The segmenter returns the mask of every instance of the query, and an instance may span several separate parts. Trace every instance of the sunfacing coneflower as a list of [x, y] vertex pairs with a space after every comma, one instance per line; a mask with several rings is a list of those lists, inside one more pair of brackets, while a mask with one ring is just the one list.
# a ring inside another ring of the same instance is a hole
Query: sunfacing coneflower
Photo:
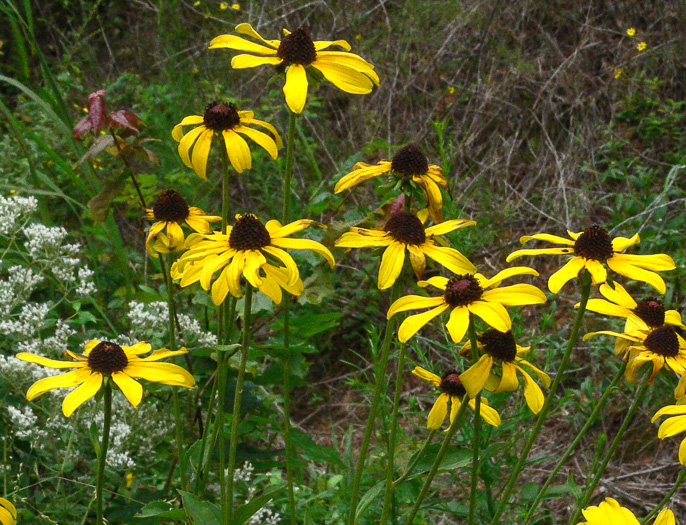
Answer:
[[[248, 53], [234, 56], [230, 65], [235, 69], [249, 68], [264, 65], [273, 65], [281, 72], [286, 71], [286, 82], [283, 89], [287, 105], [293, 113], [302, 113], [306, 101], [308, 89], [308, 70], [313, 67], [330, 82], [343, 91], [354, 94], [369, 94], [375, 85], [379, 86], [379, 78], [372, 65], [356, 54], [349, 53], [351, 47], [345, 40], [327, 41], [314, 41], [307, 30], [300, 28], [293, 31], [283, 30], [284, 36], [283, 40], [266, 40], [246, 22], [236, 26], [235, 31], [259, 41], [260, 44], [235, 35], [221, 35], [211, 41], [209, 49], [227, 48]], [[324, 51], [331, 46], [341, 47], [346, 51]]]
[[67, 395], [63, 401], [62, 408], [65, 416], [70, 417], [76, 408], [98, 393], [105, 377], [110, 377], [134, 407], [138, 406], [142, 398], [143, 388], [135, 379], [143, 379], [168, 385], [192, 388], [195, 384], [194, 378], [182, 367], [169, 363], [158, 363], [159, 359], [188, 353], [185, 348], [174, 351], [164, 348], [154, 351], [146, 357], [140, 357], [151, 351], [151, 345], [141, 341], [132, 346], [121, 346], [109, 341], [90, 340], [85, 345], [85, 350], [82, 355], [69, 351], [65, 352], [74, 361], [59, 361], [28, 353], [20, 353], [16, 355], [18, 359], [57, 369], [75, 368], [76, 369], [61, 375], [47, 377], [39, 380], [31, 386], [27, 392], [27, 399], [31, 401], [52, 389], [78, 387]]
[[349, 248], [372, 247], [387, 247], [383, 254], [378, 277], [378, 289], [385, 289], [393, 285], [402, 270], [405, 258], [405, 249], [409, 254], [411, 263], [418, 280], [423, 277], [427, 256], [456, 274], [475, 273], [477, 268], [456, 249], [437, 245], [435, 238], [463, 227], [477, 224], [473, 221], [455, 219], [438, 224], [425, 229], [421, 220], [413, 213], [399, 211], [390, 216], [383, 229], [352, 228], [350, 232], [344, 234], [334, 243], [338, 247]]
[[[254, 118], [254, 111], [239, 111], [234, 104], [213, 102], [207, 106], [203, 116], [195, 115], [186, 117], [172, 129], [172, 137], [179, 143], [178, 152], [184, 164], [195, 171], [201, 178], [206, 179], [206, 167], [213, 137], [219, 137], [221, 145], [225, 148], [232, 167], [239, 173], [252, 167], [252, 158], [250, 148], [241, 135], [248, 137], [268, 152], [273, 159], [277, 159], [278, 149], [284, 146], [277, 131], [271, 124]], [[272, 136], [250, 127], [250, 125], [260, 126], [268, 130]], [[187, 126], [197, 126], [184, 133], [183, 128]]]
[[561, 247], [517, 250], [507, 257], [507, 263], [524, 255], [569, 254], [574, 255], [564, 266], [549, 277], [548, 284], [551, 293], [557, 293], [570, 280], [576, 277], [584, 267], [591, 275], [593, 284], [598, 285], [607, 281], [607, 273], [604, 264], [617, 273], [631, 279], [642, 281], [652, 285], [661, 295], [667, 290], [664, 281], [655, 271], [673, 270], [676, 266], [672, 258], [665, 254], [647, 255], [633, 255], [620, 253], [629, 247], [640, 242], [638, 233], [631, 238], [617, 237], [611, 240], [606, 229], [597, 225], [593, 225], [583, 232], [576, 233], [568, 231], [570, 239], [548, 234], [538, 234], [522, 237], [519, 241], [523, 244], [532, 240], [540, 240], [564, 245]]

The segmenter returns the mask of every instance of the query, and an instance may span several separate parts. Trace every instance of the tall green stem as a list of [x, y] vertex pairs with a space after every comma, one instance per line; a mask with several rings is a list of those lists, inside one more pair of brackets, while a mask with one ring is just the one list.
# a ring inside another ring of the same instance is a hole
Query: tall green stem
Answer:
[[[188, 479], [186, 470], [186, 466], [183, 460], [183, 453], [184, 449], [181, 414], [179, 395], [176, 389], [172, 389], [173, 406], [175, 422], [175, 434], [178, 462], [180, 467], [181, 481], [183, 490], [188, 490]], [[165, 278], [167, 290], [168, 314], [169, 345], [171, 351], [176, 351], [176, 340], [174, 316], [175, 309], [173, 281], [171, 277], [170, 271], [173, 260], [173, 255], [169, 253], [168, 260], [168, 265], [164, 265], [162, 259], [164, 256], [160, 253], [160, 260]]]
[[385, 525], [390, 517], [391, 507], [395, 485], [393, 481], [394, 471], [394, 453], [397, 441], [397, 424], [402, 387], [403, 371], [405, 365], [406, 353], [406, 343], [401, 343], [397, 366], [395, 389], [388, 449], [386, 471], [386, 480], [384, 500], [380, 524]]
[[511, 473], [507, 485], [503, 491], [499, 505], [494, 516], [491, 521], [491, 525], [497, 525], [501, 516], [509, 502], [510, 497], [519, 475], [523, 469], [531, 449], [551, 408], [555, 393], [561, 382], [562, 378], [571, 358], [572, 352], [576, 344], [591, 289], [591, 277], [588, 271], [584, 270], [581, 275], [581, 297], [575, 320], [567, 347], [559, 366], [558, 370], [549, 390], [535, 424], [526, 441], [519, 459]]
[[522, 525], [526, 525], [529, 521], [536, 509], [538, 504], [545, 495], [548, 488], [561, 468], [567, 461], [587, 432], [596, 421], [597, 417], [609, 398], [615, 387], [623, 375], [627, 365], [627, 361], [622, 361], [622, 364], [610, 384], [606, 389], [589, 416], [584, 426], [558, 462], [542, 487], [539, 491], [535, 499], [531, 504], [528, 512], [524, 518]]
[[[475, 405], [474, 409], [475, 415], [472, 447], [473, 451], [470, 496], [470, 501], [468, 519], [468, 524], [473, 525], [475, 516], [478, 484], [479, 462], [479, 453], [481, 422], [480, 412], [481, 404], [481, 393], [479, 392], [475, 398]], [[476, 330], [474, 324], [473, 314], [470, 314], [470, 320], [468, 328], [468, 333], [471, 345], [471, 350], [472, 358], [471, 363], [474, 364], [479, 360], [479, 351], [478, 351]]]
[[[348, 525], [354, 525], [356, 517], [356, 511], [359, 498], [360, 486], [368, 448], [370, 443], [375, 421], [377, 416], [381, 398], [390, 350], [395, 331], [396, 321], [396, 316], [392, 316], [387, 322], [381, 350], [375, 369], [375, 386], [373, 394], [372, 401], [355, 471], [351, 491], [350, 507], [348, 519]], [[393, 285], [391, 293], [391, 304], [398, 299], [402, 290], [400, 276]]]
[[226, 513], [224, 515], [223, 525], [229, 525], [233, 517], [234, 489], [234, 474], [236, 459], [238, 432], [238, 428], [240, 421], [240, 410], [242, 397], [245, 372], [250, 341], [251, 318], [251, 307], [253, 290], [251, 284], [246, 284], [246, 292], [244, 298], [244, 307], [243, 324], [242, 343], [233, 407], [228, 466], [227, 495]]
[[103, 402], [103, 410], [104, 416], [102, 437], [97, 456], [98, 458], [96, 485], [96, 524], [100, 525], [105, 523], [103, 516], [103, 488], [106, 457], [109, 444], [109, 439], [111, 422], [112, 392], [109, 378], [105, 378], [105, 382]]
[[585, 488], [582, 499], [578, 502], [576, 510], [569, 522], [570, 525], [576, 524], [581, 514], [582, 510], [589, 502], [594, 490], [599, 482], [608, 464], [635, 414], [643, 400], [649, 386], [647, 379], [641, 386], [616, 435], [600, 467], [596, 469], [594, 475], [590, 484]]
[[[469, 402], [469, 398], [466, 394], [461, 401], [461, 405], [445, 436], [440, 449], [425, 480], [424, 484], [406, 521], [406, 525], [411, 525], [427, 493], [447, 450], [448, 445], [459, 428], [467, 406]], [[479, 417], [475, 412], [475, 417]], [[453, 398], [452, 403], [456, 402]]]
[[677, 479], [675, 483], [670, 491], [656, 507], [646, 516], [641, 521], [642, 524], [648, 523], [651, 518], [661, 511], [664, 506], [669, 502], [671, 498], [676, 492], [681, 485], [686, 479], [686, 469], [682, 468], [678, 475]]
[[[283, 296], [283, 349], [285, 356], [282, 361], [283, 371], [284, 430], [285, 456], [287, 479], [288, 505], [290, 520], [292, 524], [297, 525], [297, 520], [294, 487], [294, 472], [293, 463], [295, 450], [293, 446], [290, 421], [291, 405], [290, 393], [291, 383], [290, 327], [290, 294], [284, 291]], [[295, 144], [294, 134], [295, 130], [296, 114], [289, 111], [289, 124], [287, 141], [286, 162], [283, 185], [282, 224], [287, 224], [290, 219], [290, 196]]]

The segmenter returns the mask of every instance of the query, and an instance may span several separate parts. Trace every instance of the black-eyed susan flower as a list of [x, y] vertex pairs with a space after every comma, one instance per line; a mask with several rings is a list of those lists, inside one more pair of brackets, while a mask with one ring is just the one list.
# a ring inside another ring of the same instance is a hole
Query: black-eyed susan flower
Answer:
[[[547, 389], [551, 382], [549, 376], [524, 359], [531, 347], [521, 347], [516, 343], [511, 331], [502, 332], [498, 330], [491, 329], [478, 336], [477, 346], [484, 352], [479, 360], [468, 369], [460, 375], [460, 381], [472, 399], [485, 388], [489, 391], [496, 393], [516, 390], [519, 386], [517, 374], [521, 375], [524, 382], [524, 393], [527, 404], [534, 414], [539, 413], [545, 400], [540, 388], [522, 366], [530, 368], [539, 378]], [[467, 342], [461, 351], [461, 355], [471, 351], [471, 342]], [[495, 374], [494, 366], [498, 362], [501, 366], [499, 371]]]
[[[659, 418], [663, 416], [671, 416], [662, 422], [658, 430], [658, 438], [663, 439], [677, 435], [686, 431], [686, 404], [677, 404], [663, 407], [655, 413], [651, 421], [653, 423]], [[679, 460], [682, 465], [686, 465], [686, 438], [684, 438], [681, 443], [679, 448], [678, 455]]]
[[675, 269], [675, 262], [666, 254], [646, 255], [633, 255], [620, 253], [629, 247], [641, 241], [638, 234], [630, 238], [618, 237], [611, 240], [606, 229], [597, 225], [593, 225], [583, 232], [577, 233], [567, 231], [570, 239], [548, 234], [537, 234], [520, 238], [522, 244], [532, 240], [540, 240], [565, 245], [561, 247], [538, 249], [524, 249], [513, 252], [507, 258], [508, 262], [525, 255], [558, 254], [571, 254], [575, 255], [563, 267], [549, 277], [548, 285], [551, 292], [556, 293], [570, 280], [577, 276], [584, 267], [591, 274], [593, 284], [598, 285], [607, 281], [607, 272], [604, 263], [615, 272], [628, 278], [645, 282], [652, 285], [661, 295], [667, 290], [664, 281], [655, 271], [663, 271]]
[[339, 193], [365, 181], [382, 175], [391, 172], [403, 183], [407, 184], [411, 182], [421, 188], [426, 196], [428, 208], [434, 222], [442, 222], [441, 213], [443, 202], [440, 186], [448, 188], [447, 182], [440, 167], [435, 165], [430, 165], [428, 159], [416, 144], [410, 144], [397, 151], [391, 161], [383, 160], [374, 165], [359, 162], [353, 166], [353, 171], [342, 177], [335, 186], [335, 193]]
[[675, 310], [666, 310], [662, 302], [653, 296], [636, 302], [621, 284], [615, 282], [613, 287], [606, 283], [602, 284], [598, 290], [606, 299], [589, 299], [586, 308], [591, 311], [612, 316], [626, 318], [624, 332], [630, 332], [636, 330], [641, 330], [645, 331], [660, 327], [666, 324], [677, 326], [686, 329], [682, 322], [681, 314]]
[[132, 346], [121, 346], [109, 341], [90, 340], [85, 345], [85, 350], [82, 355], [69, 351], [65, 352], [74, 361], [59, 361], [27, 353], [19, 353], [16, 357], [21, 360], [56, 369], [74, 368], [75, 370], [60, 375], [43, 378], [32, 385], [27, 392], [27, 399], [31, 401], [52, 389], [78, 387], [66, 396], [62, 405], [64, 415], [69, 418], [74, 410], [89, 399], [95, 396], [102, 386], [104, 377], [110, 377], [133, 406], [137, 407], [142, 398], [143, 390], [137, 378], [168, 385], [192, 388], [195, 384], [194, 378], [182, 367], [169, 363], [158, 363], [159, 359], [188, 353], [185, 348], [174, 351], [164, 348], [154, 351], [145, 357], [140, 357], [151, 351], [151, 345], [144, 342], [137, 343]]
[[145, 218], [158, 221], [151, 226], [146, 242], [146, 249], [151, 256], [157, 257], [157, 253], [168, 253], [184, 249], [185, 237], [181, 224], [185, 223], [198, 233], [207, 234], [211, 232], [209, 223], [221, 221], [221, 217], [206, 215], [204, 211], [196, 207], [189, 207], [186, 201], [179, 192], [172, 189], [161, 192], [151, 210], [147, 208]]
[[0, 497], [0, 523], [3, 525], [17, 525], [17, 512], [15, 506], [11, 502], [4, 498]]
[[[278, 151], [284, 145], [275, 127], [266, 122], [255, 119], [253, 111], [239, 111], [234, 104], [213, 102], [207, 106], [203, 116], [195, 115], [186, 117], [172, 129], [172, 137], [179, 143], [178, 152], [184, 164], [195, 171], [201, 178], [206, 179], [206, 168], [212, 140], [215, 135], [219, 137], [220, 142], [225, 148], [232, 167], [239, 173], [252, 167], [252, 158], [250, 148], [241, 135], [248, 137], [268, 152], [272, 159], [277, 159]], [[261, 126], [270, 132], [271, 136], [249, 126], [252, 125]], [[187, 126], [197, 126], [185, 133], [183, 128]]]
[[[212, 39], [209, 49], [225, 48], [248, 52], [232, 57], [231, 66], [235, 69], [249, 68], [264, 65], [273, 65], [281, 72], [286, 71], [286, 82], [283, 89], [287, 105], [293, 113], [302, 113], [306, 101], [308, 86], [308, 68], [315, 68], [330, 82], [343, 91], [353, 94], [369, 94], [375, 85], [379, 86], [379, 79], [372, 65], [356, 54], [349, 53], [351, 47], [345, 40], [327, 41], [314, 41], [308, 32], [301, 28], [290, 32], [284, 28], [284, 40], [265, 40], [246, 22], [235, 27], [236, 32], [254, 38], [262, 43], [256, 43], [235, 35], [222, 35]], [[342, 47], [346, 51], [324, 51], [332, 46]]]
[[456, 219], [444, 222], [425, 229], [420, 219], [413, 213], [399, 211], [390, 216], [383, 229], [373, 229], [353, 228], [336, 241], [336, 246], [347, 248], [374, 247], [387, 247], [383, 254], [378, 277], [378, 289], [385, 289], [393, 285], [402, 270], [405, 258], [405, 249], [409, 253], [411, 264], [418, 279], [422, 279], [426, 263], [425, 255], [456, 274], [475, 273], [476, 269], [472, 263], [456, 249], [437, 245], [434, 238], [463, 227], [477, 224], [473, 221]]
[[[680, 376], [686, 373], [686, 342], [675, 330], [672, 325], [666, 325], [647, 331], [636, 330], [622, 333], [610, 331], [602, 331], [589, 333], [584, 336], [584, 340], [596, 335], [609, 335], [626, 340], [629, 344], [619, 347], [624, 354], [629, 354], [626, 358], [628, 362], [625, 377], [632, 383], [636, 384], [636, 374], [639, 367], [645, 363], [652, 363], [652, 371], [647, 383], [651, 384], [658, 373], [665, 366]], [[619, 348], [615, 345], [615, 351]]]
[[[620, 506], [618, 502], [612, 498], [608, 497], [597, 506], [590, 506], [582, 510], [582, 514], [587, 521], [581, 522], [577, 525], [639, 525], [640, 523], [633, 513], [628, 509]], [[659, 514], [653, 525], [675, 525], [675, 519], [671, 510], [667, 509], [663, 509]]]
[[[448, 405], [452, 403], [449, 420], [451, 425], [461, 405], [461, 400], [465, 396], [466, 391], [459, 378], [460, 375], [458, 371], [449, 371], [442, 377], [432, 373], [421, 367], [415, 367], [412, 373], [418, 377], [432, 384], [439, 389], [441, 393], [435, 402], [428, 416], [427, 424], [427, 428], [432, 430], [438, 429], [443, 425], [448, 409]], [[501, 422], [498, 412], [494, 409], [488, 406], [486, 398], [481, 398], [480, 415], [487, 423], [493, 426], [499, 426]], [[476, 400], [470, 398], [469, 405], [474, 412]]]
[[[277, 303], [281, 301], [281, 287], [298, 296], [302, 291], [298, 268], [294, 260], [284, 249], [311, 250], [323, 256], [333, 268], [335, 262], [333, 256], [325, 246], [313, 240], [288, 238], [293, 234], [301, 231], [316, 223], [311, 220], [299, 220], [283, 226], [279, 221], [271, 220], [264, 225], [252, 214], [236, 215], [236, 226], [227, 226], [226, 235], [216, 231], [207, 235], [191, 234], [187, 241], [188, 250], [172, 265], [171, 274], [174, 279], [180, 279], [182, 288], [198, 281], [205, 290], [210, 290], [215, 304], [221, 304], [229, 292], [235, 297], [242, 296], [240, 281], [241, 274], [253, 286]], [[213, 273], [222, 270], [217, 279], [212, 283]], [[274, 265], [268, 262], [281, 262], [283, 266]]]
[[389, 319], [397, 313], [414, 309], [433, 308], [426, 312], [407, 317], [399, 327], [398, 335], [401, 342], [406, 342], [422, 327], [432, 319], [446, 310], [451, 309], [450, 317], [446, 325], [454, 343], [458, 343], [462, 340], [469, 326], [469, 313], [479, 317], [492, 327], [504, 332], [511, 329], [511, 319], [505, 307], [535, 304], [543, 304], [546, 300], [546, 296], [540, 289], [528, 284], [518, 284], [501, 288], [499, 286], [504, 279], [517, 275], [539, 275], [536, 271], [527, 267], [513, 267], [497, 273], [491, 280], [478, 273], [473, 275], [458, 275], [451, 279], [443, 277], [434, 277], [418, 283], [422, 287], [430, 285], [444, 291], [443, 295], [438, 297], [429, 297], [414, 295], [402, 297], [392, 304], [387, 314]]

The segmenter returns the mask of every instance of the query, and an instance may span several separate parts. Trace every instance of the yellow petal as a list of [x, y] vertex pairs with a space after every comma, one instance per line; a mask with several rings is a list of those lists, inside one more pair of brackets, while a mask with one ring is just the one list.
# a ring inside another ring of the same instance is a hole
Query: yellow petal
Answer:
[[598, 285], [606, 282], [607, 276], [607, 272], [602, 263], [598, 261], [594, 260], [586, 260], [585, 267], [591, 275], [593, 285]]
[[520, 239], [520, 243], [523, 244], [532, 240], [540, 240], [553, 243], [573, 246], [576, 243], [572, 240], [555, 235], [547, 234], [535, 234], [530, 236], [522, 236]]
[[303, 111], [307, 96], [308, 83], [305, 68], [299, 64], [291, 64], [286, 73], [286, 82], [283, 89], [287, 104], [293, 113], [299, 114]]
[[615, 272], [628, 278], [645, 282], [653, 286], [660, 294], [664, 294], [666, 291], [666, 286], [664, 281], [657, 273], [634, 266], [625, 259], [619, 258], [621, 256], [616, 256], [607, 260], [608, 266]]
[[632, 238], [618, 237], [612, 240], [611, 245], [612, 243], [612, 248], [614, 252], [621, 252], [627, 248], [631, 246], [640, 242], [639, 234], [635, 234]]
[[445, 393], [441, 393], [435, 402], [428, 416], [427, 423], [427, 428], [433, 430], [438, 429], [442, 426], [447, 414], [447, 407], [450, 396]]
[[268, 135], [260, 131], [244, 126], [238, 126], [233, 130], [237, 133], [242, 133], [250, 138], [268, 152], [272, 159], [276, 159], [278, 155], [278, 150], [275, 141]]
[[88, 368], [82, 368], [78, 370], [74, 370], [61, 375], [45, 377], [39, 380], [32, 385], [27, 392], [26, 396], [28, 401], [31, 401], [48, 391], [59, 388], [70, 388], [82, 384], [90, 375], [92, 371]]
[[405, 248], [404, 244], [396, 241], [389, 245], [383, 254], [378, 277], [378, 288], [381, 290], [389, 288], [396, 281], [402, 270], [405, 258], [404, 252]]
[[81, 385], [67, 395], [63, 401], [62, 406], [65, 417], [70, 417], [76, 408], [77, 408], [89, 399], [95, 396], [101, 387], [103, 380], [102, 374], [98, 372], [93, 372], [87, 377]]
[[342, 177], [336, 184], [334, 189], [335, 193], [339, 193], [361, 183], [390, 171], [391, 163], [388, 162], [370, 166], [366, 166], [355, 170]]
[[[653, 525], [676, 525], [675, 517], [673, 513], [670, 509], [663, 509], [658, 515]], [[680, 448], [679, 455], [681, 461], [681, 446]], [[682, 441], [682, 446], [684, 443]]]
[[476, 301], [466, 306], [470, 312], [476, 315], [482, 319], [493, 328], [502, 332], [510, 331], [511, 325], [511, 320], [506, 308], [499, 303], [495, 303], [482, 301]]
[[485, 354], [473, 365], [459, 376], [460, 381], [471, 398], [475, 398], [482, 390], [488, 378], [493, 362], [491, 355]]
[[469, 323], [469, 309], [465, 306], [459, 306], [454, 308], [451, 312], [449, 320], [446, 325], [447, 328], [454, 343], [459, 343], [464, 337], [468, 329]]
[[264, 65], [277, 65], [283, 62], [281, 58], [274, 56], [257, 56], [246, 54], [241, 54], [233, 57], [231, 61], [231, 67], [234, 69], [238, 69], [249, 68]]
[[426, 228], [425, 232], [427, 236], [442, 235], [453, 231], [460, 228], [476, 225], [476, 221], [470, 220], [455, 219], [453, 220], [449, 220], [433, 226]]
[[534, 414], [538, 414], [542, 408], [544, 403], [544, 397], [540, 388], [527, 373], [520, 369], [524, 383], [524, 393], [527, 404]]
[[272, 240], [272, 244], [281, 248], [301, 250], [310, 250], [315, 252], [324, 257], [331, 267], [334, 267], [335, 261], [330, 251], [323, 245], [315, 241], [307, 239], [297, 239], [277, 238]]
[[260, 268], [267, 262], [263, 254], [257, 250], [249, 250], [245, 252], [245, 259], [246, 263], [243, 271], [243, 275], [246, 279], [254, 288], [258, 288], [261, 286], [262, 282], [259, 272]]
[[246, 169], [251, 169], [251, 155], [250, 150], [245, 140], [232, 130], [224, 130], [222, 133], [226, 149], [231, 165], [238, 173], [242, 173]]
[[544, 292], [534, 286], [526, 284], [515, 285], [489, 290], [482, 294], [482, 300], [490, 302], [496, 302], [506, 306], [516, 306], [536, 304], [541, 304], [545, 303], [547, 299]]
[[441, 377], [428, 371], [421, 367], [417, 366], [413, 369], [412, 374], [432, 384], [437, 387], [439, 387], [441, 383]]
[[399, 328], [398, 333], [399, 340], [404, 343], [412, 337], [421, 328], [431, 320], [448, 308], [448, 304], [444, 304], [423, 313], [410, 316], [403, 321]]
[[484, 279], [481, 284], [483, 288], [488, 287], [497, 286], [504, 280], [511, 277], [521, 275], [528, 275], [539, 276], [538, 272], [532, 268], [524, 266], [517, 266], [502, 270], [489, 279]]
[[519, 257], [523, 256], [532, 255], [545, 255], [568, 254], [573, 254], [574, 252], [573, 248], [546, 248], [542, 249], [527, 249], [517, 250], [508, 255], [506, 259], [508, 263]]
[[390, 236], [381, 237], [366, 235], [361, 235], [355, 232], [345, 232], [335, 243], [335, 247], [350, 248], [376, 247], [387, 246], [396, 241]]
[[118, 385], [122, 392], [134, 408], [137, 407], [142, 399], [143, 389], [141, 385], [122, 371], [112, 373], [112, 380]]
[[226, 48], [265, 55], [275, 55], [277, 50], [270, 47], [266, 47], [234, 35], [221, 35], [210, 41], [209, 49]]
[[251, 118], [241, 118], [241, 124], [246, 125], [252, 124], [260, 126], [265, 128], [273, 134], [276, 145], [278, 149], [283, 148], [283, 143], [281, 138], [275, 127], [271, 124], [267, 122], [249, 117]]
[[203, 132], [210, 131], [203, 125], [191, 130], [182, 137], [177, 148], [178, 152], [183, 163], [189, 168], [193, 168], [190, 157], [190, 150], [196, 140]]
[[271, 47], [277, 50], [281, 42], [278, 40], [272, 40], [264, 39], [250, 24], [246, 23], [242, 23], [235, 26], [235, 31], [241, 34], [243, 34], [259, 40]]
[[281, 261], [285, 266], [288, 271], [291, 277], [289, 284], [293, 286], [299, 277], [299, 271], [297, 266], [294, 260], [288, 253], [281, 249], [274, 246], [265, 246], [262, 250], [267, 253], [275, 257]]
[[387, 320], [397, 313], [409, 310], [433, 307], [441, 305], [449, 306], [445, 302], [443, 297], [428, 297], [416, 295], [410, 295], [399, 298], [391, 305], [387, 313]]
[[[489, 424], [496, 427], [501, 424], [501, 419], [497, 411], [489, 406], [487, 404], [485, 399], [482, 400], [480, 407], [480, 414], [483, 419]], [[473, 399], [468, 402], [473, 411], [475, 408], [475, 400]]]
[[353, 94], [367, 94], [371, 92], [374, 86], [373, 81], [366, 75], [343, 65], [334, 62], [330, 62], [320, 59], [311, 64], [314, 68], [318, 69], [327, 80], [343, 91]]
[[477, 269], [466, 257], [457, 250], [452, 248], [440, 247], [435, 246], [425, 243], [421, 248], [426, 255], [452, 272], [459, 275], [476, 273]]
[[195, 379], [186, 370], [179, 366], [169, 363], [152, 362], [152, 363], [146, 362], [129, 363], [126, 369], [126, 374], [133, 378], [146, 379], [144, 380], [175, 386], [181, 386], [191, 388], [195, 385]]
[[549, 277], [548, 284], [549, 290], [556, 295], [562, 287], [570, 280], [576, 277], [585, 264], [585, 259], [581, 257], [574, 257], [561, 268]]
[[347, 50], [345, 51], [350, 51], [351, 47], [347, 41], [343, 40], [337, 40], [335, 41], [315, 41], [314, 43], [316, 51], [320, 51], [334, 45], [342, 47]]
[[318, 52], [316, 61], [311, 65], [315, 67], [323, 65], [327, 67], [334, 66], [354, 71], [369, 77], [374, 85], [379, 86], [379, 78], [374, 69], [374, 66], [358, 55], [351, 53], [336, 51], [326, 51], [322, 52]]
[[87, 366], [87, 363], [83, 361], [59, 361], [27, 353], [19, 353], [15, 357], [23, 361], [34, 363], [54, 369], [75, 368], [81, 368]]
[[183, 126], [203, 124], [204, 120], [202, 116], [195, 115], [193, 116], [189, 116], [184, 118], [181, 123], [177, 124], [172, 131], [172, 137], [178, 142], [182, 139], [183, 135]]

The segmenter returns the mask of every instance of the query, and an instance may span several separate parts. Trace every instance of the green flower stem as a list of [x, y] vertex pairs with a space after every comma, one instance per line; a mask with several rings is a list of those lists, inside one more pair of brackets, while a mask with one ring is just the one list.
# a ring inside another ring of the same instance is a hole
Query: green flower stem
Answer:
[[147, 206], [139, 185], [137, 181], [135, 176], [135, 172], [133, 168], [129, 163], [128, 159], [123, 153], [118, 140], [113, 130], [110, 127], [110, 133], [112, 137], [120, 158], [121, 158], [126, 168], [129, 172], [132, 182], [136, 190], [143, 210], [147, 210]]
[[465, 395], [462, 400], [460, 407], [444, 438], [442, 445], [438, 452], [430, 470], [426, 478], [420, 493], [406, 521], [406, 525], [411, 525], [425, 497], [436, 474], [444, 456], [447, 450], [448, 445], [459, 428], [466, 409], [469, 402], [469, 396]]
[[97, 454], [98, 463], [97, 467], [96, 488], [96, 524], [100, 525], [105, 523], [103, 516], [103, 488], [105, 464], [106, 457], [109, 444], [109, 439], [112, 410], [112, 392], [109, 378], [105, 378], [103, 402], [104, 406], [103, 408], [104, 416], [102, 438]]
[[395, 389], [388, 449], [386, 471], [386, 485], [382, 512], [380, 524], [385, 525], [390, 517], [392, 499], [395, 485], [393, 481], [394, 473], [394, 453], [397, 441], [397, 425], [402, 388], [403, 370], [405, 365], [406, 353], [406, 343], [401, 343], [397, 366]]
[[234, 481], [234, 474], [236, 459], [238, 432], [238, 428], [240, 421], [240, 411], [247, 358], [250, 341], [250, 325], [251, 307], [253, 290], [251, 284], [246, 284], [246, 290], [244, 298], [243, 330], [242, 337], [242, 344], [233, 406], [228, 465], [227, 479], [226, 483], [227, 487], [226, 493], [227, 503], [224, 507], [226, 511], [223, 515], [223, 525], [229, 525], [233, 517]]
[[682, 468], [678, 475], [677, 479], [675, 483], [670, 491], [663, 499], [646, 517], [641, 520], [640, 519], [641, 523], [648, 523], [651, 518], [661, 511], [664, 506], [669, 502], [671, 498], [676, 492], [681, 485], [686, 479], [686, 469]]
[[286, 160], [283, 188], [284, 190], [283, 203], [282, 224], [286, 224], [289, 217], [290, 211], [291, 183], [294, 158], [295, 132], [296, 114], [290, 111], [289, 112], [289, 119], [287, 143]]
[[[356, 511], [359, 498], [360, 486], [368, 448], [370, 443], [375, 421], [378, 414], [390, 350], [394, 336], [397, 316], [392, 316], [387, 322], [381, 350], [375, 369], [375, 385], [370, 409], [362, 443], [360, 447], [358, 460], [356, 466], [351, 491], [350, 507], [348, 519], [348, 525], [354, 525], [356, 517]], [[399, 277], [393, 285], [391, 293], [391, 304], [399, 298], [402, 291]]]
[[628, 426], [642, 402], [649, 386], [647, 379], [641, 386], [618, 431], [600, 467], [596, 469], [591, 483], [587, 485], [584, 491], [582, 499], [578, 502], [576, 510], [569, 522], [570, 525], [576, 524], [581, 514], [583, 508], [587, 506], [608, 464], [620, 442]]
[[396, 488], [405, 481], [412, 472], [427, 449], [434, 437], [437, 431], [436, 429], [432, 429], [429, 433], [423, 444], [422, 448], [420, 450], [413, 458], [405, 471], [400, 478], [396, 479], [394, 483], [394, 488]]
[[567, 347], [545, 400], [543, 407], [539, 413], [533, 429], [528, 436], [519, 459], [512, 471], [507, 484], [503, 491], [499, 505], [494, 516], [489, 525], [498, 525], [500, 517], [508, 504], [515, 484], [524, 467], [529, 453], [551, 408], [555, 393], [560, 384], [571, 357], [572, 352], [576, 344], [589, 297], [591, 289], [591, 277], [588, 271], [584, 270], [581, 275], [581, 297], [575, 320]]
[[[291, 524], [297, 524], [294, 485], [293, 479], [294, 475], [293, 461], [295, 452], [292, 440], [290, 418], [291, 363], [290, 344], [290, 294], [283, 291], [283, 351], [285, 356], [282, 363], [283, 369], [283, 386], [282, 391], [284, 406], [284, 430], [285, 456], [287, 479], [288, 505], [289, 516]], [[289, 122], [287, 142], [286, 162], [283, 185], [282, 224], [288, 224], [290, 216], [290, 197], [295, 145], [295, 136], [296, 114], [289, 110]]]
[[[480, 407], [481, 409], [481, 393], [479, 392], [475, 398], [474, 417], [474, 425], [472, 449], [473, 449], [472, 468], [468, 522], [469, 525], [473, 525], [475, 516], [478, 484], [479, 462], [479, 446], [481, 426]], [[477, 344], [477, 336], [474, 321], [473, 314], [470, 313], [470, 321], [468, 327], [468, 334], [471, 345], [471, 350], [472, 358], [471, 363], [474, 364], [479, 360], [479, 352]]]
[[[163, 255], [160, 253], [160, 260], [165, 278], [167, 289], [168, 317], [169, 343], [169, 350], [174, 351], [177, 349], [174, 316], [175, 309], [174, 298], [174, 286], [170, 271], [173, 260], [173, 255], [169, 253], [168, 260], [168, 266], [163, 263]], [[175, 387], [172, 391], [174, 416], [175, 420], [175, 436], [177, 451], [178, 462], [180, 467], [181, 481], [182, 487], [184, 491], [188, 490], [188, 478], [185, 464], [183, 461], [184, 444], [183, 439], [181, 413], [179, 395]]]
[[529, 522], [539, 503], [545, 495], [548, 488], [561, 468], [567, 461], [587, 432], [596, 421], [601, 410], [605, 405], [614, 389], [622, 377], [627, 365], [627, 361], [622, 361], [622, 364], [610, 384], [605, 390], [603, 394], [596, 404], [592, 412], [589, 416], [584, 426], [553, 469], [546, 481], [531, 504], [528, 512], [524, 518], [521, 525], [525, 525]]

